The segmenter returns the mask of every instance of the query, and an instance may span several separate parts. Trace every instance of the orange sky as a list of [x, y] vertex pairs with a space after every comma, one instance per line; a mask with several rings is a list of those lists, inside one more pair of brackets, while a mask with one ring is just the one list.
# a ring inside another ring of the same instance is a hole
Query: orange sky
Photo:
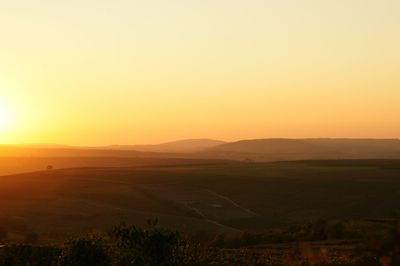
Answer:
[[76, 145], [88, 145], [152, 143], [178, 139], [203, 137], [227, 140], [270, 137], [400, 137], [400, 0], [311, 0], [253, 1], [231, 0], [150, 0], [142, 1], [70, 0], [13, 1], [3, 0], [0, 5], [0, 30], [2, 37], [0, 44], [0, 143], [60, 143]]

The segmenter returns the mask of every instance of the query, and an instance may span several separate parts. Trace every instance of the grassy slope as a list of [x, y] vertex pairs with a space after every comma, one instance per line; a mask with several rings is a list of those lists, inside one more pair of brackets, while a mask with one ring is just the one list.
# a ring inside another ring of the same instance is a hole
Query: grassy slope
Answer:
[[10, 176], [0, 177], [0, 217], [4, 226], [14, 233], [32, 230], [43, 232], [72, 232], [82, 229], [101, 227], [107, 227], [122, 221], [143, 225], [148, 218], [159, 217], [163, 225], [184, 230], [199, 230], [226, 231], [248, 227], [259, 229], [306, 221], [319, 218], [390, 218], [397, 209], [400, 198], [400, 160], [357, 160], [353, 161], [310, 161], [267, 163], [229, 163], [171, 166], [152, 166], [132, 168], [90, 168], [57, 170]]
[[201, 164], [210, 163], [220, 163], [225, 161], [209, 159], [171, 158], [137, 157], [113, 157], [105, 156], [83, 157], [51, 157], [53, 156], [45, 157], [18, 157], [0, 157], [0, 176], [5, 175], [17, 174], [30, 172], [41, 171], [45, 170], [50, 164], [54, 169], [75, 168], [100, 167], [133, 167], [140, 166], [163, 165]]

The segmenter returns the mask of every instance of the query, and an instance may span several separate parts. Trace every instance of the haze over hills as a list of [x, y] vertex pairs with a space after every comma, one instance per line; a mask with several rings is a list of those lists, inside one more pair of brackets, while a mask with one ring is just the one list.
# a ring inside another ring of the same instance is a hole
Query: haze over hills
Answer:
[[[0, 145], [0, 156], [13, 156], [25, 153], [28, 156], [35, 156], [43, 153], [47, 155], [53, 155], [57, 156], [62, 155], [64, 151], [66, 156], [73, 156], [75, 153], [78, 156], [83, 155], [88, 156], [106, 154], [111, 152], [117, 156], [147, 155], [154, 156], [158, 156], [150, 153], [189, 153], [200, 152], [227, 143], [223, 141], [208, 139], [186, 139], [166, 143], [146, 145], [124, 145], [94, 146], [75, 146], [56, 144], [29, 144], [7, 145]], [[92, 151], [97, 151], [94, 155]], [[137, 155], [133, 153], [137, 151]]]
[[226, 161], [239, 160], [263, 162], [280, 161], [307, 160], [364, 159], [400, 159], [400, 140], [396, 139], [267, 139], [245, 140], [228, 143], [221, 141], [205, 139], [191, 139], [155, 145], [120, 145], [97, 147], [76, 147], [70, 146], [41, 144], [27, 145], [0, 145], [0, 175], [42, 170], [51, 164], [54, 168], [89, 167], [125, 167], [143, 165], [154, 165], [159, 164], [164, 165], [174, 160], [222, 160]]
[[272, 138], [270, 139], [264, 139], [242, 140], [234, 142], [226, 142], [217, 140], [205, 139], [190, 139], [152, 145], [115, 145], [95, 147], [80, 147], [63, 145], [47, 144], [12, 145], [0, 145], [0, 157], [111, 157], [164, 158], [221, 158], [238, 160], [249, 159], [264, 161], [297, 160], [306, 159], [339, 159], [386, 158], [400, 158], [400, 139], [344, 139], [325, 138], [313, 139], [294, 139]]
[[115, 150], [131, 150], [151, 152], [156, 152], [179, 153], [187, 153], [200, 152], [210, 148], [212, 148], [226, 143], [227, 142], [217, 140], [209, 139], [184, 139], [186, 140], [181, 140], [170, 142], [152, 145], [117, 145], [107, 146], [104, 148]]
[[[0, 157], [163, 157], [163, 154], [161, 153], [144, 152], [131, 150], [115, 150], [103, 148], [81, 147], [75, 147], [71, 146], [65, 147], [48, 147], [38, 146], [36, 147], [20, 145], [4, 145], [0, 147]], [[171, 157], [172, 153], [167, 155]]]
[[386, 158], [400, 158], [400, 140], [398, 139], [312, 139], [280, 139], [267, 139], [245, 140], [225, 144], [209, 149], [206, 154], [215, 158], [244, 159], [249, 159], [259, 161], [303, 160], [314, 159], [341, 159]]
[[[81, 147], [51, 144], [4, 145], [0, 145], [0, 176], [3, 175], [39, 171], [46, 169], [49, 167], [56, 169], [83, 167], [130, 167], [145, 166], [186, 164], [213, 163], [222, 161], [205, 158], [196, 158], [196, 156], [190, 156], [189, 152], [198, 151], [224, 142], [208, 140], [185, 140], [175, 142], [157, 145], [146, 146], [149, 151], [140, 151], [131, 149], [137, 147], [141, 145], [128, 145], [100, 147]], [[173, 150], [176, 151], [180, 150], [182, 153], [172, 153]], [[163, 149], [171, 151], [169, 152], [162, 152]], [[183, 153], [184, 149], [187, 153]]]

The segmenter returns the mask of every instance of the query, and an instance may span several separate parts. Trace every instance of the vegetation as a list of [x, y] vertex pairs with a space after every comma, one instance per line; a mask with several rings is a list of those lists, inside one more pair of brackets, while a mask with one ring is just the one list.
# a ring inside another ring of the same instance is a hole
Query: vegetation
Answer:
[[[148, 217], [160, 217], [161, 225], [167, 228], [193, 232], [202, 230], [210, 232], [236, 232], [246, 229], [253, 231], [262, 231], [273, 228], [295, 225], [318, 219], [334, 219], [345, 220], [365, 218], [390, 218], [398, 208], [400, 197], [398, 186], [398, 177], [400, 173], [400, 160], [373, 160], [347, 161], [313, 161], [266, 163], [219, 163], [195, 165], [183, 162], [179, 165], [171, 165], [125, 168], [100, 168], [60, 169], [10, 176], [5, 176], [0, 179], [0, 200], [8, 203], [0, 205], [1, 226], [6, 229], [11, 240], [24, 238], [28, 232], [48, 232], [54, 235], [69, 235], [82, 232], [88, 228], [107, 229], [120, 222], [145, 226]], [[57, 240], [48, 235], [41, 239]], [[340, 232], [340, 224], [332, 225]]]
[[[7, 265], [27, 266], [100, 265], [120, 266], [129, 265], [360, 265], [399, 265], [399, 225], [393, 226], [393, 214], [398, 208], [400, 197], [398, 183], [400, 160], [338, 160], [334, 161], [311, 161], [268, 163], [234, 162], [198, 164], [188, 163], [130, 168], [106, 168], [62, 169], [10, 176], [0, 178], [0, 199], [7, 203], [0, 206], [0, 266]], [[160, 217], [160, 223], [152, 221], [146, 225], [147, 217]], [[104, 231], [121, 222], [110, 231]]]
[[71, 266], [76, 266], [95, 265], [104, 266], [111, 265], [111, 258], [109, 253], [108, 255], [107, 247], [104, 243], [103, 239], [95, 236], [90, 236], [86, 237], [80, 238], [67, 242], [61, 254], [60, 261], [60, 265]]
[[140, 228], [121, 225], [117, 227], [113, 230], [113, 234], [119, 255], [120, 260], [117, 264], [126, 265], [176, 265], [178, 261], [175, 255], [177, 254], [179, 245], [179, 233], [157, 228], [157, 220], [153, 221], [149, 221], [150, 230], [144, 230]]
[[38, 234], [34, 232], [29, 232], [31, 233], [27, 233], [25, 237], [25, 243], [30, 244], [37, 244], [39, 241], [39, 236]]
[[8, 234], [8, 232], [5, 228], [1, 227], [0, 228], [0, 241], [3, 241], [7, 240]]
[[92, 234], [67, 241], [63, 246], [40, 246], [28, 244], [8, 245], [0, 249], [0, 265], [35, 265], [84, 266], [133, 265], [195, 265], [195, 260], [192, 253], [188, 251], [189, 246], [180, 235], [179, 233], [157, 227], [157, 221], [149, 221], [149, 228], [144, 229], [133, 226], [120, 225], [115, 227], [110, 233], [96, 234]]
[[[272, 232], [251, 232], [246, 230], [236, 235], [224, 234], [219, 234], [208, 240], [198, 240], [195, 235], [187, 235], [159, 227], [156, 221], [149, 221], [147, 229], [122, 224], [115, 227], [109, 232], [90, 234], [72, 239], [61, 245], [48, 245], [44, 246], [28, 244], [10, 244], [0, 248], [0, 265], [24, 266], [29, 265], [42, 266], [118, 266], [141, 265], [145, 266], [160, 265], [290, 265], [347, 265], [372, 266], [385, 265], [391, 266], [399, 265], [400, 260], [400, 223], [396, 222], [394, 227], [386, 223], [381, 224], [382, 235], [374, 236], [370, 234], [364, 235], [349, 231], [354, 222], [332, 221], [326, 221], [320, 220], [310, 223]], [[363, 222], [359, 221], [359, 232], [361, 232]]]

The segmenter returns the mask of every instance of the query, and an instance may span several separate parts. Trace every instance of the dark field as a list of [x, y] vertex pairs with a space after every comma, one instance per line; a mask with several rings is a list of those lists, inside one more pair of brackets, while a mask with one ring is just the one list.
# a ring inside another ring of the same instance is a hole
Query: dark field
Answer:
[[104, 156], [100, 153], [95, 156], [83, 156], [85, 157], [73, 156], [69, 157], [64, 154], [60, 154], [63, 156], [36, 156], [28, 157], [24, 156], [8, 157], [0, 157], [0, 176], [41, 171], [46, 170], [48, 166], [52, 166], [54, 169], [77, 168], [100, 167], [106, 168], [109, 167], [130, 167], [159, 165], [187, 165], [208, 164], [228, 162], [227, 160], [207, 159], [173, 158], [173, 157], [166, 158], [146, 157], [122, 157]]
[[308, 161], [267, 163], [197, 162], [191, 161], [169, 164], [124, 168], [87, 168], [55, 170], [0, 177], [0, 218], [3, 226], [9, 233], [9, 238], [16, 241], [21, 238], [28, 232], [38, 232], [43, 240], [52, 240], [87, 230], [108, 228], [121, 222], [143, 226], [149, 218], [158, 218], [162, 226], [183, 231], [238, 232], [243, 229], [263, 230], [312, 221], [318, 219], [391, 219], [399, 208], [400, 196], [400, 160], [349, 160], [347, 161]]

